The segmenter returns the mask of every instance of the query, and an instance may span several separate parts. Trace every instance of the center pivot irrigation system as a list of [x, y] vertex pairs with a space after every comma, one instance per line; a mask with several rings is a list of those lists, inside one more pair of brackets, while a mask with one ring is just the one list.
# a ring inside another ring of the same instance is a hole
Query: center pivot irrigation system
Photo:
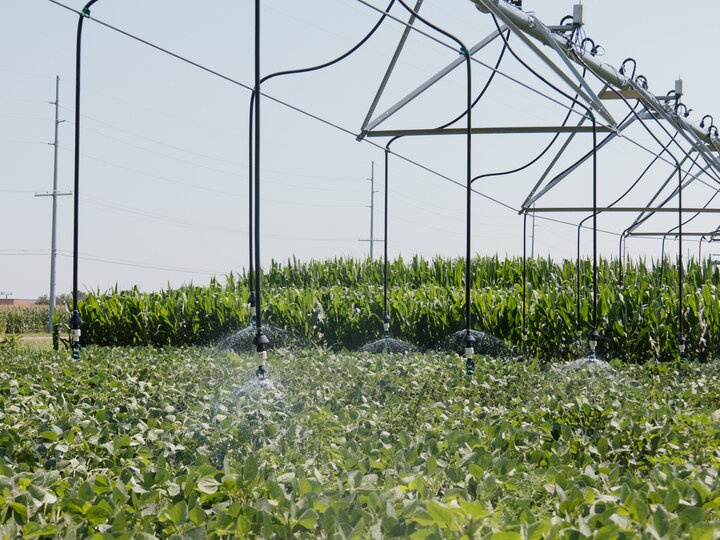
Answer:
[[[575, 4], [572, 14], [562, 19], [559, 25], [546, 25], [535, 15], [522, 11], [522, 0], [470, 0], [480, 12], [491, 17], [495, 29], [470, 48], [456, 36], [420, 15], [423, 0], [411, 7], [403, 0], [391, 0], [384, 10], [364, 0], [356, 1], [380, 14], [379, 20], [358, 43], [335, 59], [311, 67], [289, 70], [261, 76], [260, 0], [255, 0], [254, 86], [246, 85], [101, 21], [93, 19], [104, 26], [251, 91], [249, 122], [249, 276], [251, 293], [247, 301], [254, 311], [252, 319], [258, 378], [265, 378], [269, 340], [263, 331], [262, 290], [260, 265], [261, 161], [261, 101], [265, 97], [382, 149], [385, 157], [383, 333], [388, 339], [391, 320], [387, 309], [388, 191], [391, 154], [464, 187], [466, 194], [465, 306], [464, 355], [468, 375], [474, 373], [474, 340], [471, 315], [472, 193], [497, 201], [472, 187], [477, 180], [520, 173], [541, 160], [562, 139], [559, 148], [517, 210], [523, 219], [523, 341], [527, 342], [526, 261], [527, 216], [554, 213], [578, 213], [585, 216], [576, 224], [578, 245], [577, 312], [578, 335], [583, 335], [580, 316], [580, 233], [586, 221], [592, 219], [593, 249], [593, 316], [587, 339], [593, 359], [599, 338], [597, 304], [597, 252], [598, 214], [603, 213], [628, 213], [637, 216], [618, 236], [622, 264], [628, 237], [645, 237], [678, 238], [678, 353], [684, 354], [682, 237], [694, 237], [711, 243], [720, 238], [720, 228], [690, 232], [684, 227], [703, 214], [720, 213], [720, 208], [710, 206], [720, 190], [720, 137], [710, 114], [694, 125], [687, 120], [690, 111], [682, 101], [684, 85], [680, 79], [666, 95], [651, 94], [646, 77], [636, 73], [637, 63], [630, 57], [617, 69], [598, 60], [600, 46], [584, 33], [584, 5]], [[364, 45], [387, 20], [400, 24], [404, 29], [358, 134], [263, 93], [263, 84], [276, 77], [306, 73], [326, 68], [346, 59]], [[473, 125], [473, 110], [498, 75], [568, 110], [560, 125], [483, 127]], [[377, 129], [381, 125], [463, 64], [467, 75], [462, 114], [441, 126], [422, 129]], [[461, 55], [377, 117], [376, 111], [412, 31]], [[503, 134], [553, 134], [550, 143], [528, 162], [511, 170], [473, 175], [473, 137]], [[603, 207], [598, 205], [598, 161], [601, 150], [617, 140], [625, 140], [652, 157], [651, 162], [615, 201]], [[399, 137], [462, 136], [466, 158], [464, 184], [423, 166], [393, 151], [390, 147]], [[83, 24], [96, 0], [91, 0], [80, 13], [54, 0], [49, 1], [78, 13], [76, 64], [74, 211], [72, 346], [73, 357], [79, 357], [81, 320], [78, 308], [78, 248], [81, 50]], [[589, 161], [592, 168], [592, 206], [538, 206], [539, 201]], [[663, 169], [664, 181], [645, 205], [618, 206], [653, 168]], [[507, 52], [536, 83], [552, 93], [552, 97], [501, 71], [500, 66]], [[683, 193], [692, 183], [710, 188], [712, 194], [702, 207], [682, 208]], [[556, 170], [576, 137], [584, 133], [593, 136], [580, 159], [560, 171]], [[670, 212], [677, 214], [677, 225], [665, 231], [643, 231], [642, 226], [652, 218]], [[475, 55], [500, 38], [503, 47], [493, 67], [478, 59]], [[481, 66], [491, 72], [481, 90], [473, 100], [473, 66]], [[551, 77], [544, 76], [518, 53], [510, 43], [511, 37], [523, 43], [522, 53], [539, 60]], [[651, 140], [651, 148], [630, 137], [628, 129], [635, 124]], [[399, 6], [408, 20], [390, 12]], [[371, 141], [374, 137], [388, 140], [383, 147]], [[574, 125], [570, 120], [573, 113], [580, 118]], [[464, 127], [451, 127], [465, 119]], [[619, 122], [612, 113], [624, 115]], [[667, 206], [677, 198], [677, 206]]]

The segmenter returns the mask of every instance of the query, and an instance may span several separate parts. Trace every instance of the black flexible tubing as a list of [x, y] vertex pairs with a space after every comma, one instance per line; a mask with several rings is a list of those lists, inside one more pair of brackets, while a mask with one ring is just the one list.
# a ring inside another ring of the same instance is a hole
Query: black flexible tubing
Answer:
[[[79, 225], [80, 161], [80, 127], [81, 117], [80, 113], [81, 103], [81, 85], [82, 33], [84, 18], [89, 15], [89, 8], [99, 0], [90, 0], [79, 15], [76, 40], [76, 69], [75, 92], [75, 127], [74, 168], [74, 182], [73, 205], [74, 209], [73, 230], [73, 309], [71, 319], [72, 331], [80, 331], [82, 323], [78, 307], [78, 283]], [[73, 357], [79, 357], [79, 342], [74, 335], [72, 339]]]
[[[190, 65], [253, 92], [253, 88], [243, 83], [148, 41], [99, 19], [91, 18], [92, 21], [97, 23], [158, 51], [164, 53]], [[357, 138], [358, 134], [334, 123], [271, 95], [263, 94], [266, 98], [292, 110], [353, 137]], [[461, 183], [441, 173], [403, 155], [392, 152], [399, 158], [434, 175], [458, 186], [463, 187]], [[503, 73], [498, 71], [499, 74], [527, 89], [561, 106], [567, 106], [545, 94]], [[490, 201], [516, 213], [517, 209], [499, 200], [476, 190], [472, 190], [478, 195]], [[544, 221], [571, 226], [575, 224], [566, 221], [545, 216], [536, 216]], [[47, 0], [52, 3], [80, 16], [80, 12], [56, 0]], [[367, 139], [363, 139], [366, 143], [383, 150], [381, 145]], [[491, 67], [474, 58], [472, 60], [487, 68], [492, 70]], [[608, 235], [620, 236], [612, 231], [599, 230]], [[393, 16], [389, 17], [403, 24], [408, 25]], [[361, 2], [377, 11], [381, 10], [363, 2]], [[427, 36], [424, 32], [412, 27], [417, 32]], [[445, 46], [453, 48], [446, 44], [439, 42]]]
[[682, 256], [683, 238], [682, 205], [682, 172], [678, 164], [678, 202], [679, 206], [678, 217], [679, 236], [678, 259], [678, 318], [679, 328], [678, 343], [681, 348], [679, 353], [682, 355], [684, 351], [682, 350], [685, 340], [683, 333], [684, 328], [683, 305], [683, 260]]
[[[250, 136], [249, 141], [249, 219], [250, 223], [249, 232], [250, 240], [249, 255], [252, 262], [253, 256], [253, 238], [254, 236], [255, 272], [255, 298], [257, 335], [262, 334], [261, 290], [260, 275], [260, 261], [259, 252], [260, 248], [259, 223], [260, 204], [259, 189], [259, 181], [260, 140], [259, 133], [260, 127], [259, 100], [261, 85], [273, 78], [286, 75], [306, 73], [320, 70], [331, 66], [345, 59], [355, 52], [371, 38], [381, 25], [396, 0], [391, 0], [388, 6], [378, 21], [360, 42], [341, 55], [327, 62], [311, 67], [280, 71], [261, 77], [259, 73], [259, 17], [256, 16], [256, 82], [250, 98], [249, 125]], [[253, 266], [251, 261], [249, 275], [250, 284], [253, 280]], [[254, 209], [253, 206], [253, 178], [255, 186]], [[255, 140], [255, 147], [253, 153], [253, 133]], [[256, 10], [260, 9], [256, 1]], [[254, 228], [252, 225], [254, 215]]]
[[581, 328], [580, 305], [581, 274], [580, 265], [580, 240], [581, 230], [584, 223], [594, 215], [591, 214], [579, 222], [577, 228], [577, 248], [576, 271], [576, 330], [580, 336], [582, 333]]
[[612, 207], [619, 202], [629, 194], [632, 189], [634, 189], [641, 180], [654, 164], [659, 160], [661, 155], [665, 152], [668, 151], [668, 147], [673, 143], [679, 132], [676, 132], [672, 139], [668, 144], [664, 146], [662, 151], [651, 161], [641, 174], [625, 192], [607, 207]]
[[[460, 53], [464, 55], [467, 72], [467, 146], [466, 213], [466, 238], [465, 293], [466, 345], [472, 342], [471, 327], [471, 235], [472, 163], [472, 72], [471, 57], [467, 48], [462, 41], [453, 35], [431, 23], [417, 13], [402, 0], [397, 1], [410, 13], [427, 26], [453, 40], [460, 46]], [[508, 44], [501, 30], [498, 28], [503, 41]], [[472, 365], [468, 364], [468, 373], [471, 373]]]
[[[249, 116], [249, 130], [248, 147], [249, 151], [248, 162], [249, 163], [248, 170], [249, 175], [248, 186], [248, 214], [249, 226], [248, 230], [249, 234], [248, 244], [249, 256], [249, 272], [248, 276], [249, 284], [249, 301], [251, 310], [255, 308], [254, 275], [254, 253], [253, 246], [254, 242], [253, 231], [254, 219], [253, 190], [253, 176], [254, 172], [253, 165], [253, 140], [254, 132], [253, 113], [252, 107]], [[255, 95], [253, 90], [251, 96]]]
[[255, 83], [253, 95], [259, 96], [254, 108], [255, 116], [254, 135], [255, 139], [254, 156], [254, 185], [254, 197], [255, 201], [254, 216], [255, 225], [254, 230], [255, 279], [256, 297], [255, 301], [256, 317], [256, 335], [254, 339], [257, 353], [265, 351], [264, 342], [267, 338], [264, 335], [262, 329], [262, 309], [260, 255], [260, 129], [261, 125], [260, 102], [261, 83], [260, 48], [261, 44], [260, 35], [261, 30], [260, 17], [260, 0], [255, 0]]
[[390, 151], [389, 146], [392, 142], [391, 140], [384, 150], [384, 172], [385, 176], [384, 181], [384, 250], [383, 289], [383, 324], [388, 324], [390, 321], [387, 306], [388, 272], [388, 213], [389, 197], [388, 193], [389, 181], [389, 155]]
[[[483, 178], [513, 174], [521, 171], [531, 166], [542, 158], [550, 149], [560, 136], [560, 132], [557, 132], [546, 147], [541, 152], [541, 153], [532, 160], [524, 165], [514, 169], [502, 172], [488, 173], [474, 177], [471, 181], [474, 182]], [[574, 109], [574, 107], [577, 102], [578, 94], [576, 94], [571, 106], [561, 125], [563, 127], [566, 125]]]
[[[623, 231], [620, 236], [620, 241], [619, 252], [622, 253], [622, 247], [624, 242], [626, 242], [630, 227], [629, 227]], [[685, 170], [685, 178], [691, 174], [692, 168], [699, 165], [694, 159], [686, 172]], [[705, 208], [718, 193], [716, 190], [716, 194], [707, 202]], [[664, 239], [663, 237], [662, 251], [664, 257]], [[667, 232], [669, 232], [676, 229], [676, 227]], [[663, 273], [663, 271], [661, 267], [661, 277]], [[696, 217], [700, 214], [698, 213], [693, 217]], [[684, 223], [687, 224], [689, 220]]]
[[[675, 166], [679, 164], [676, 158], [663, 144], [636, 111], [635, 108], [631, 107], [627, 98], [611, 86], [607, 87], [625, 103], [633, 114], [643, 127], [653, 139], [664, 150], [660, 154], [656, 154], [657, 158], [661, 156], [663, 152], [666, 152], [672, 157]], [[644, 103], [640, 102], [645, 110], [659, 127], [670, 137], [673, 137], [670, 133], [647, 107]], [[692, 161], [695, 162], [691, 155], [673, 138], [672, 142], [678, 147], [683, 155]], [[587, 69], [589, 69], [581, 56], [574, 54], [575, 58]], [[720, 179], [713, 170], [713, 174], [707, 173], [710, 177], [715, 178], [718, 183]], [[589, 70], [599, 81], [604, 82], [594, 71]]]
[[[485, 94], [493, 81], [495, 76], [498, 72], [499, 67], [502, 61], [504, 55], [508, 47], [504, 44], [497, 61], [494, 67], [491, 71], [491, 73], [482, 89], [474, 100], [471, 105], [471, 110], [475, 107]], [[467, 115], [467, 109], [454, 119], [434, 129], [439, 130], [448, 128], [461, 120]], [[507, 35], [508, 40], [511, 31], [508, 28]]]
[[[387, 278], [388, 256], [387, 252], [388, 246], [387, 230], [388, 226], [388, 202], [389, 170], [389, 160], [390, 148], [391, 144], [403, 136], [399, 135], [389, 139], [384, 150], [385, 162], [385, 211], [384, 218], [385, 222], [384, 237], [384, 314], [383, 319], [385, 323], [389, 322], [389, 315], [387, 309]], [[498, 70], [507, 47], [504, 45], [499, 56], [494, 68], [482, 89], [471, 105], [471, 110], [478, 104], [489, 88]], [[439, 130], [444, 129], [456, 123], [467, 115], [467, 110], [453, 120], [434, 129]], [[508, 40], [509, 38], [510, 30], [508, 30]]]

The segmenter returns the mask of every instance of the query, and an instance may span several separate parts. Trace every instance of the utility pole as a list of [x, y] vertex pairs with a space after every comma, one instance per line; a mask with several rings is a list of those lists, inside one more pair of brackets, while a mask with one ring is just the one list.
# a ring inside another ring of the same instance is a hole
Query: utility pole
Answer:
[[374, 233], [374, 194], [376, 193], [374, 189], [374, 160], [371, 163], [371, 178], [367, 180], [371, 181], [371, 202], [370, 207], [371, 211], [370, 216], [370, 259], [373, 259]]
[[58, 156], [58, 125], [65, 120], [59, 120], [59, 76], [56, 76], [56, 94], [55, 101], [49, 103], [55, 106], [55, 114], [54, 143], [48, 143], [54, 147], [53, 188], [52, 192], [48, 193], [35, 193], [36, 197], [52, 196], [51, 250], [50, 279], [48, 330], [52, 335], [53, 332], [53, 320], [55, 305], [55, 271], [57, 250], [56, 243], [56, 225], [57, 203], [57, 197], [70, 195], [70, 192], [58, 193], [57, 188]]
[[[536, 214], [537, 213], [533, 212], [532, 219], [532, 227], [531, 248], [531, 259], [534, 259], [535, 233], [535, 218]], [[533, 204], [533, 208], [535, 208], [535, 204]]]
[[379, 239], [374, 239], [374, 195], [379, 192], [374, 189], [374, 160], [371, 164], [371, 177], [366, 180], [371, 181], [371, 204], [367, 207], [370, 208], [370, 236], [368, 240], [362, 239], [358, 240], [361, 242], [370, 242], [370, 259], [373, 260], [374, 250], [374, 242], [383, 242]]

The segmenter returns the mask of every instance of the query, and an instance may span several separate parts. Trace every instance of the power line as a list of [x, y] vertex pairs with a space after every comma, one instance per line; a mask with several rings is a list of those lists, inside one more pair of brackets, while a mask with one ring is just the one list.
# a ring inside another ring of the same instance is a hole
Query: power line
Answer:
[[[240, 173], [207, 166], [143, 147], [126, 141], [103, 132], [84, 127], [81, 130], [96, 134], [148, 153], [158, 155], [171, 160], [235, 177]], [[186, 153], [193, 154], [208, 159], [222, 162], [242, 168], [247, 167], [247, 163], [236, 162], [195, 152], [187, 149], [175, 146], [143, 136], [82, 114], [83, 118], [89, 118], [94, 121], [130, 135]], [[344, 178], [300, 173], [262, 167], [263, 171], [277, 175], [322, 180], [341, 181], [356, 181], [356, 179], [348, 177]], [[271, 181], [267, 183], [293, 187], [297, 186]], [[332, 191], [332, 189], [302, 186], [306, 189], [314, 189]], [[361, 192], [361, 190], [350, 190], [342, 188], [334, 191], [353, 192]], [[68, 120], [68, 124], [73, 125], [74, 123]], [[70, 111], [71, 109], [61, 107]]]
[[[166, 54], [252, 92], [252, 87], [175, 53], [163, 48], [148, 41], [100, 20], [90, 17], [92, 21]], [[263, 93], [262, 95], [268, 99], [353, 137], [357, 139], [357, 134], [339, 125], [275, 97]], [[463, 184], [439, 172], [395, 152], [390, 152], [395, 156], [428, 172], [465, 189]], [[454, 47], [442, 41], [415, 27], [388, 14], [389, 17], [403, 24], [452, 50], [456, 50]], [[474, 189], [474, 193], [517, 214], [518, 210], [510, 205]], [[50, 2], [76, 14], [81, 15], [80, 12], [56, 0], [47, 0]], [[570, 107], [513, 79], [516, 82], [553, 101], [566, 108]], [[576, 224], [542, 216], [537, 218], [576, 227]], [[363, 138], [363, 142], [384, 151], [383, 146]], [[361, 0], [356, 0], [377, 11], [385, 12]], [[493, 69], [474, 58], [470, 59], [488, 68]], [[618, 236], [618, 233], [599, 230], [598, 231]], [[502, 76], [508, 76], [498, 71]]]
[[[163, 265], [153, 265], [145, 263], [103, 257], [85, 254], [80, 254], [79, 258], [87, 261], [98, 262], [116, 265], [166, 271], [171, 271], [183, 273], [212, 275], [225, 275], [228, 271], [213, 271]], [[72, 253], [64, 250], [58, 252], [59, 255], [68, 258], [72, 258]]]

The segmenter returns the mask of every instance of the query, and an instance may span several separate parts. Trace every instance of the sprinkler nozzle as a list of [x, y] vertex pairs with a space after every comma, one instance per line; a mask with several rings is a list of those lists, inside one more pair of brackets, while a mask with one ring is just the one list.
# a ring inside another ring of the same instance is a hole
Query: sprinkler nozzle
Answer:
[[70, 319], [71, 329], [70, 333], [71, 341], [72, 358], [78, 360], [76, 359], [80, 359], [80, 341], [82, 320], [78, 311], [74, 310]]
[[256, 306], [256, 300], [255, 295], [253, 291], [251, 291], [247, 302], [248, 307], [253, 308]]
[[266, 372], [264, 364], [267, 358], [267, 351], [256, 351], [255, 356], [256, 361], [258, 365], [256, 372], [257, 377], [260, 379], [266, 378]]
[[680, 334], [678, 338], [678, 349], [680, 356], [684, 355], [686, 347], [686, 339], [683, 334]]
[[466, 334], [463, 339], [464, 347], [464, 356], [466, 363], [466, 375], [472, 375], [475, 373], [474, 366], [474, 348], [473, 346], [476, 341], [468, 329]]
[[596, 355], [596, 349], [599, 337], [600, 337], [598, 331], [594, 328], [590, 333], [589, 346], [593, 357], [597, 356]]
[[385, 335], [385, 337], [388, 337], [390, 328], [390, 318], [386, 313], [383, 318], [383, 327]]
[[256, 349], [255, 356], [258, 366], [256, 373], [259, 378], [263, 379], [266, 375], [266, 371], [264, 365], [267, 358], [267, 346], [270, 342], [266, 335], [263, 333], [261, 328], [259, 328], [253, 340], [253, 344]]
[[527, 342], [529, 336], [528, 331], [527, 329], [523, 329], [522, 338], [523, 342]]

